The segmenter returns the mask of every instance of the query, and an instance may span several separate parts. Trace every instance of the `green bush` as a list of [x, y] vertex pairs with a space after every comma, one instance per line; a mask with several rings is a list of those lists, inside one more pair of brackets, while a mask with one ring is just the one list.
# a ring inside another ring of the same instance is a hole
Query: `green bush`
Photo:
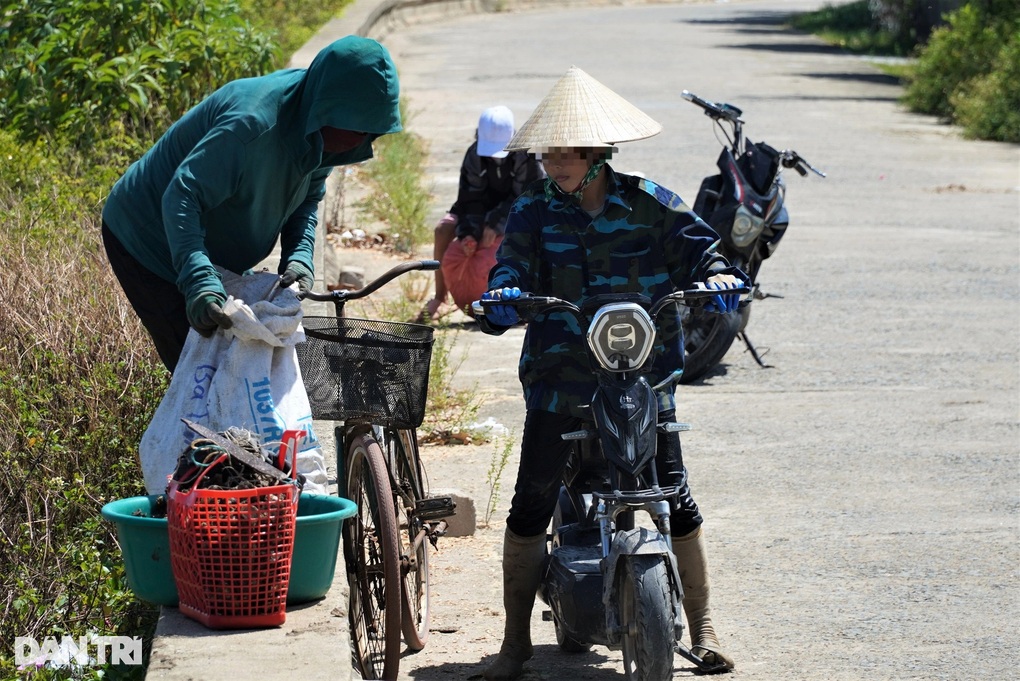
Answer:
[[230, 80], [267, 72], [278, 59], [270, 35], [256, 30], [242, 16], [235, 0], [122, 0], [116, 3], [58, 0], [9, 0], [0, 6], [0, 127], [17, 130], [25, 140], [60, 134], [86, 148], [102, 137], [112, 124], [121, 123], [134, 138], [151, 139], [212, 90]]
[[790, 23], [796, 28], [811, 32], [852, 52], [879, 55], [918, 55], [915, 64], [902, 66], [879, 65], [883, 70], [909, 82], [902, 102], [911, 110], [935, 115], [963, 126], [966, 136], [1009, 142], [1018, 142], [1020, 110], [1020, 6], [1016, 0], [970, 0], [954, 11], [941, 16], [947, 23], [933, 31], [926, 43], [918, 45], [932, 23], [937, 23], [939, 11], [955, 5], [958, 0], [939, 0], [933, 3], [919, 3], [914, 0], [858, 0], [793, 17]]
[[1001, 36], [995, 26], [990, 24], [983, 13], [975, 5], [969, 4], [949, 16], [949, 25], [937, 29], [921, 52], [905, 97], [906, 103], [916, 111], [938, 115], [950, 119], [954, 116], [951, 98], [967, 84], [977, 77], [988, 73], [1001, 44]]
[[991, 71], [962, 85], [950, 97], [955, 119], [969, 135], [978, 138], [1020, 143], [1020, 29], [1002, 46], [993, 62]]
[[0, 215], [0, 256], [5, 272], [0, 279], [0, 507], [0, 642], [0, 679], [143, 679], [144, 666], [16, 670], [11, 653], [15, 636], [143, 635], [146, 660], [159, 609], [136, 600], [127, 585], [115, 532], [98, 513], [105, 502], [144, 493], [136, 447], [167, 387], [169, 378], [108, 266], [99, 237], [99, 216], [105, 194], [130, 162], [139, 157], [172, 121], [216, 87], [235, 78], [265, 73], [281, 64], [271, 36], [280, 36], [291, 52], [349, 0], [119, 0], [116, 4], [85, 0], [0, 0]]

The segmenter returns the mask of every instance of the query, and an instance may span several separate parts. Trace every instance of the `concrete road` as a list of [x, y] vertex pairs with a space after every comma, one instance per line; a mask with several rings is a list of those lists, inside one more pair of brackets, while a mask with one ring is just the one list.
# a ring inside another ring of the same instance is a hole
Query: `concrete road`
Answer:
[[[496, 103], [509, 104], [521, 122], [569, 65], [578, 65], [659, 120], [665, 131], [650, 140], [623, 145], [614, 167], [643, 172], [692, 201], [702, 176], [712, 172], [719, 148], [708, 119], [678, 97], [682, 88], [744, 108], [750, 138], [796, 149], [830, 175], [826, 180], [788, 175], [791, 229], [760, 278], [764, 289], [786, 297], [755, 304], [750, 334], [776, 368], [761, 370], [736, 346], [718, 374], [680, 392], [681, 415], [697, 428], [685, 437], [685, 457], [706, 522], [713, 563], [715, 619], [724, 644], [739, 663], [734, 679], [985, 679], [1017, 677], [1020, 462], [1020, 150], [1015, 146], [962, 140], [956, 131], [898, 107], [899, 87], [874, 67], [781, 27], [788, 12], [819, 6], [823, 0], [613, 6], [603, 2], [505, 0], [501, 6], [531, 10], [475, 15], [488, 0], [452, 0], [400, 13], [370, 29], [394, 53], [412, 115], [408, 127], [431, 143], [432, 219], [454, 201], [459, 163], [481, 109]], [[343, 575], [325, 601], [289, 612], [286, 628], [256, 632], [209, 632], [165, 609], [150, 678], [347, 678]], [[503, 521], [513, 482], [516, 453], [503, 473], [492, 519], [471, 537], [443, 539], [433, 559], [432, 637], [424, 651], [401, 660], [401, 680], [474, 679], [499, 646], [502, 623], [499, 555]], [[523, 410], [515, 364], [523, 332], [517, 328], [499, 339], [468, 330], [445, 333], [461, 363], [457, 380], [487, 396], [479, 419], [496, 418], [519, 441]], [[532, 628], [537, 650], [524, 679], [619, 679], [620, 653], [597, 648], [583, 657], [561, 654], [537, 607]], [[491, 445], [424, 449], [433, 485], [458, 487], [474, 498], [482, 519], [491, 488], [486, 476], [502, 442]], [[294, 58], [301, 67], [326, 43], [369, 24], [376, 3], [359, 0]], [[384, 268], [389, 262], [341, 252], [339, 258]], [[677, 678], [689, 677], [692, 668], [679, 659]]]
[[[749, 331], [775, 368], [762, 370], [735, 345], [719, 374], [680, 393], [681, 414], [697, 428], [685, 440], [685, 455], [711, 547], [717, 629], [738, 664], [737, 679], [1013, 679], [1020, 668], [1018, 617], [1020, 438], [1020, 157], [1017, 146], [963, 140], [956, 130], [898, 107], [899, 86], [869, 63], [782, 28], [783, 16], [822, 3], [773, 0], [711, 4], [610, 6], [481, 15], [457, 14], [386, 34], [412, 114], [408, 127], [429, 141], [437, 218], [455, 196], [457, 168], [481, 109], [506, 103], [522, 122], [566, 68], [576, 64], [663, 123], [662, 135], [622, 146], [615, 168], [641, 171], [692, 201], [701, 178], [712, 172], [719, 148], [708, 119], [678, 96], [682, 88], [743, 108], [749, 137], [796, 150], [830, 175], [827, 179], [788, 175], [791, 229], [760, 278], [765, 290], [785, 297], [756, 303]], [[468, 678], [481, 672], [481, 659], [497, 651], [500, 638], [499, 539], [513, 477], [508, 470], [494, 524], [470, 539], [443, 540], [437, 557], [432, 639], [424, 652], [403, 658], [402, 679]], [[495, 339], [464, 331], [456, 340], [467, 356], [459, 378], [492, 396], [480, 415], [498, 418], [519, 436], [522, 414], [515, 368], [521, 333]], [[618, 656], [599, 649], [585, 657], [561, 655], [537, 608], [533, 629], [538, 650], [525, 678], [619, 678]], [[491, 449], [428, 452], [434, 484], [461, 486], [484, 501]]]

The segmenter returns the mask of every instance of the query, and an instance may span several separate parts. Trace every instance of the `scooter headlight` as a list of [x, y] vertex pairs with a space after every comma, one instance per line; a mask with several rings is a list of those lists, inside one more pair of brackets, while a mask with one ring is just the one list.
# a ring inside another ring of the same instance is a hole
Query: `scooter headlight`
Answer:
[[735, 245], [740, 248], [744, 248], [750, 244], [756, 239], [763, 229], [764, 225], [764, 219], [754, 215], [742, 205], [737, 208], [732, 225], [731, 233], [731, 237]]
[[655, 331], [654, 325], [648, 313], [639, 305], [632, 303], [617, 303], [604, 306], [597, 311], [588, 329], [587, 341], [597, 361], [607, 371], [620, 372], [637, 370], [647, 359], [654, 345]]

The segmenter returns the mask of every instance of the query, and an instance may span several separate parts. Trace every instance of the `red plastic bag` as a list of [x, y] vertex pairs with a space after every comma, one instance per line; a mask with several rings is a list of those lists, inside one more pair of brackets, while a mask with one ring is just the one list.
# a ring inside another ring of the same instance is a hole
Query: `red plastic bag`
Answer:
[[462, 310], [468, 309], [473, 301], [478, 300], [487, 289], [489, 272], [496, 262], [496, 253], [503, 236], [498, 236], [490, 247], [484, 248], [479, 246], [470, 258], [465, 254], [462, 240], [458, 239], [451, 242], [443, 257], [441, 265], [445, 283], [458, 308]]

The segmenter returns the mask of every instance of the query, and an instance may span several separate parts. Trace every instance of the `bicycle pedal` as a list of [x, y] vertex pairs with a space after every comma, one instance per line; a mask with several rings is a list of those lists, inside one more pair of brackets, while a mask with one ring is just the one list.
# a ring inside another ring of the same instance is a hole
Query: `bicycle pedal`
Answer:
[[415, 504], [414, 515], [423, 520], [436, 520], [454, 515], [456, 506], [451, 496], [439, 496], [418, 500]]

